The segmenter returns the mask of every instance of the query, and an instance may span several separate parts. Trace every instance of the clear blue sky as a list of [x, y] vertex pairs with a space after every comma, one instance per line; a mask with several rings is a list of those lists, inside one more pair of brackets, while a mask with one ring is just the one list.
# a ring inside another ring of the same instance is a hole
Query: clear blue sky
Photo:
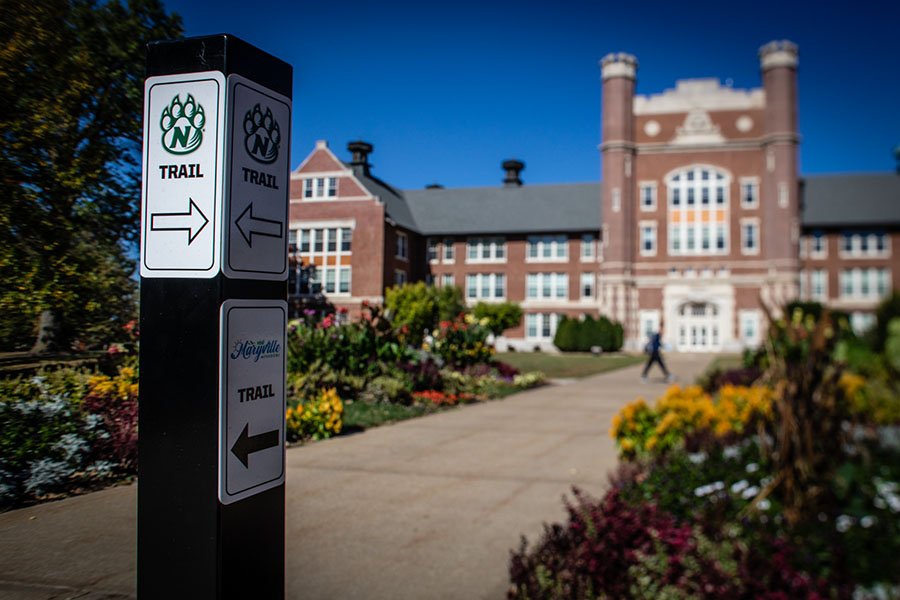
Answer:
[[419, 188], [434, 181], [449, 187], [498, 185], [504, 175], [499, 164], [509, 157], [525, 161], [525, 184], [600, 181], [601, 80], [598, 59], [612, 51], [626, 51], [638, 56], [638, 94], [659, 93], [681, 78], [716, 77], [738, 88], [760, 87], [758, 48], [772, 39], [789, 39], [800, 45], [799, 116], [801, 136], [801, 174], [891, 170], [896, 166], [891, 150], [900, 144], [900, 71], [897, 42], [900, 31], [900, 3], [894, 2], [707, 2], [573, 2], [565, 0], [534, 2], [445, 2], [220, 0], [164, 0], [169, 9], [182, 15], [187, 36], [229, 32], [294, 65], [292, 168], [296, 167], [319, 139], [326, 139], [339, 158], [347, 159], [346, 143], [360, 138], [373, 144], [373, 174], [402, 189]]

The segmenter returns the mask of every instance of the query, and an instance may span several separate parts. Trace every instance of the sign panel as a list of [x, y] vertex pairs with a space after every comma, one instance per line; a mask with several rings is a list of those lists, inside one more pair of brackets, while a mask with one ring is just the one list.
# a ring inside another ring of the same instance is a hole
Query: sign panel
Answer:
[[287, 279], [287, 236], [290, 175], [291, 100], [236, 74], [228, 76], [226, 163], [228, 167], [226, 187], [223, 272], [231, 278], [282, 280]]
[[224, 75], [219, 71], [149, 77], [145, 83], [142, 182], [142, 211], [140, 257], [140, 276], [148, 277], [212, 278], [218, 273], [221, 230], [221, 180], [224, 161], [224, 113], [226, 92]]
[[285, 391], [287, 303], [282, 300], [225, 300], [220, 309], [219, 406], [219, 499], [224, 504], [229, 504], [282, 484], [285, 478]]

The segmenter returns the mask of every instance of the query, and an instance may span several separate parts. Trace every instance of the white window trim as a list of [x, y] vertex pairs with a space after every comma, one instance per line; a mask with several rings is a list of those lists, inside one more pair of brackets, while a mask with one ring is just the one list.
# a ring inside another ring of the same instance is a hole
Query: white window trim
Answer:
[[[596, 262], [598, 258], [598, 240], [596, 234], [590, 233], [592, 234], [584, 234], [581, 239], [580, 246], [580, 262], [585, 263], [592, 262]], [[585, 248], [590, 248], [590, 255], [585, 255]], [[591, 236], [591, 240], [587, 241], [585, 240], [585, 236]]]
[[[758, 209], [760, 202], [760, 192], [759, 177], [752, 176], [754, 177], [739, 177], [739, 191], [740, 205], [742, 209]], [[750, 185], [754, 186], [754, 198], [752, 202], [745, 202], [743, 190], [745, 185]]]
[[[556, 313], [534, 312], [536, 313], [526, 313], [524, 320], [525, 325], [525, 329], [524, 333], [526, 341], [552, 341], [555, 336], [558, 326], [560, 320], [563, 315]], [[542, 330], [542, 322], [544, 314], [549, 315], [550, 321], [550, 335], [546, 337], [541, 334]], [[537, 333], [536, 337], [528, 335], [528, 321], [531, 319], [538, 319], [535, 329]]]
[[[732, 175], [723, 168], [707, 164], [699, 163], [679, 167], [669, 172], [663, 179], [666, 186], [666, 206], [667, 210], [666, 223], [667, 240], [666, 249], [670, 256], [693, 256], [704, 257], [729, 255], [732, 236], [728, 225], [730, 221], [730, 199]], [[710, 228], [710, 247], [705, 251], [702, 247], [702, 214], [704, 210], [709, 212], [710, 220], [704, 224]], [[723, 222], [725, 235], [724, 248], [718, 250], [716, 242], [716, 229], [720, 222], [718, 218], [720, 214], [724, 215]], [[695, 234], [693, 250], [688, 248], [688, 230], [693, 226]], [[688, 187], [697, 190], [693, 204], [688, 204]], [[702, 190], [704, 188], [711, 190], [708, 204], [702, 203]], [[720, 205], [716, 200], [716, 191], [720, 186], [723, 192], [723, 201]], [[675, 189], [680, 190], [680, 201], [678, 205], [673, 204]], [[706, 180], [701, 179], [703, 170], [709, 171], [711, 179]], [[680, 248], [676, 251], [673, 246], [676, 238], [680, 241]], [[690, 171], [695, 177], [689, 181], [686, 176]], [[677, 213], [680, 218], [676, 224], [672, 216]], [[688, 218], [692, 213], [693, 221]], [[674, 180], [679, 176], [679, 182]]]
[[[760, 220], [758, 217], [752, 217], [748, 218], [740, 218], [740, 242], [741, 254], [746, 255], [759, 255], [761, 243]], [[756, 233], [755, 238], [755, 244], [753, 248], [748, 248], [746, 244], [747, 242], [745, 232], [745, 225], [753, 225]]]
[[[848, 251], [844, 249], [846, 231], [839, 233], [838, 244], [838, 256], [844, 259], [889, 258], [891, 255], [891, 236], [888, 232], [868, 231], [853, 231], [849, 232], [851, 236], [851, 250]], [[878, 252], [875, 242], [878, 233], [882, 233], [885, 243], [884, 250]], [[868, 248], [865, 252], [861, 248], [862, 236], [868, 237]]]
[[[651, 212], [656, 210], [658, 205], [657, 198], [657, 181], [640, 181], [638, 185], [640, 211]], [[644, 204], [644, 189], [651, 189], [651, 204], [647, 205]]]
[[[302, 178], [302, 183], [300, 199], [304, 201], [331, 201], [339, 199], [339, 188], [338, 176], [335, 175], [318, 173], [312, 176], [306, 176]], [[334, 184], [334, 195], [329, 195], [332, 181]], [[322, 180], [321, 195], [319, 192], [318, 180]], [[306, 195], [308, 189], [311, 192], [309, 196]]]
[[[812, 231], [806, 235], [808, 247], [807, 257], [811, 259], [825, 259], [828, 255], [828, 237], [826, 233], [822, 231]], [[817, 251], [813, 249], [813, 240], [817, 238], [816, 233], [819, 233], [822, 241], [821, 250]]]
[[[828, 301], [829, 295], [829, 277], [828, 270], [824, 269], [812, 269], [809, 273], [810, 277], [809, 294], [811, 300], [816, 301], [824, 302]], [[816, 286], [817, 280], [820, 275], [822, 279], [822, 288], [821, 293], [817, 293]]]
[[[409, 262], [409, 237], [406, 233], [399, 231], [396, 232], [395, 251], [395, 258]], [[400, 243], [402, 239], [404, 243]]]
[[[505, 237], [492, 236], [490, 237], [473, 237], [467, 238], [465, 246], [465, 264], [499, 264], [506, 263], [508, 254], [507, 250]], [[469, 247], [472, 242], [477, 243], [477, 257], [472, 259], [469, 255]], [[489, 244], [491, 248], [491, 257], [487, 258], [483, 258], [483, 249], [485, 244]], [[495, 257], [499, 246], [503, 246], [503, 257], [499, 258]]]
[[[570, 283], [567, 272], [538, 272], [536, 273], [526, 273], [525, 280], [525, 297], [526, 301], [548, 301], [565, 300], [569, 298], [569, 287]], [[528, 275], [535, 275], [537, 284], [535, 296], [528, 296]], [[559, 284], [558, 279], [565, 278], [565, 293], [562, 297], [556, 294]], [[549, 278], [551, 294], [545, 297], [542, 293], [545, 278]]]
[[[408, 275], [406, 271], [401, 269], [394, 269], [394, 285], [397, 286], [408, 283]], [[403, 281], [399, 281], [401, 274]]]
[[[442, 250], [440, 244], [440, 240], [436, 238], [428, 238], [426, 241], [426, 257], [430, 265], [431, 264], [439, 264], [441, 256]], [[430, 255], [432, 248], [434, 249], [435, 253], [435, 258], [431, 258]]]
[[441, 286], [444, 287], [450, 286], [451, 287], [455, 285], [455, 279], [454, 274], [450, 273], [444, 273], [440, 275]]
[[[855, 267], [847, 269], [840, 269], [839, 274], [839, 299], [844, 300], [879, 300], [884, 296], [879, 294], [878, 287], [879, 272], [885, 272], [885, 295], [890, 294], [892, 289], [890, 268], [885, 267]], [[844, 284], [848, 276], [851, 281], [851, 294], [846, 294]], [[862, 288], [864, 278], [868, 286], [868, 293], [862, 294]]]
[[[747, 345], [754, 346], [758, 345], [762, 341], [761, 332], [761, 326], [762, 320], [761, 312], [757, 309], [745, 310], [743, 309], [738, 311], [738, 338]], [[746, 329], [745, 325], [748, 321], [752, 321], [754, 334], [751, 339], [746, 336]]]
[[[464, 299], [467, 301], [473, 301], [498, 302], [505, 301], [508, 296], [508, 278], [507, 273], [466, 273], [465, 280]], [[502, 296], [496, 296], [497, 277], [503, 277], [503, 292]], [[484, 278], [488, 278], [490, 294], [484, 297], [481, 293]], [[469, 296], [469, 278], [475, 276], [475, 296]]]
[[[568, 263], [570, 258], [569, 245], [569, 240], [567, 235], [553, 234], [549, 236], [545, 235], [527, 236], [525, 242], [525, 263]], [[529, 254], [532, 242], [527, 238], [538, 237], [536, 244], [537, 256], [532, 257]], [[550, 237], [551, 239], [549, 243], [551, 255], [550, 257], [544, 257], [543, 254], [546, 242], [543, 238]], [[565, 256], [561, 257], [557, 256], [560, 242], [556, 239], [560, 237], [566, 238], [562, 243], [565, 250]], [[582, 258], [583, 261], [594, 260]]]
[[[315, 278], [310, 278], [310, 283], [316, 282], [320, 285], [321, 293], [329, 297], [350, 297], [352, 294], [352, 283], [353, 279], [352, 272], [352, 265], [315, 265]], [[340, 292], [340, 275], [342, 271], [350, 272], [347, 292]], [[326, 285], [327, 277], [326, 272], [334, 272], [335, 291], [329, 293], [326, 289]]]
[[[441, 242], [440, 254], [440, 258], [443, 264], [455, 264], [456, 250], [454, 240], [451, 238], [444, 238]], [[453, 258], [447, 258], [446, 252], [449, 247]]]
[[[657, 255], [658, 243], [657, 220], [650, 221], [646, 220], [639, 222], [638, 232], [638, 236], [640, 255], [648, 257]], [[652, 228], [652, 249], [648, 250], [644, 248], [644, 243], [643, 234], [645, 228]]]
[[[579, 298], [583, 301], [591, 301], [597, 298], [597, 277], [596, 273], [590, 272], [581, 272], [579, 276]], [[591, 291], [591, 295], [584, 295], [584, 283], [587, 278], [590, 278]]]

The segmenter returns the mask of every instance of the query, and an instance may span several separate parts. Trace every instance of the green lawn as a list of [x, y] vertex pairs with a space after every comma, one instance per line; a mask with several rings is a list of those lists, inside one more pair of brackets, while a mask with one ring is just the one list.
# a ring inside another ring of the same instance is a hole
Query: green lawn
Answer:
[[584, 377], [624, 367], [643, 362], [646, 358], [641, 355], [617, 354], [603, 354], [596, 356], [589, 353], [571, 353], [553, 354], [537, 352], [512, 352], [495, 354], [497, 359], [516, 367], [522, 372], [535, 371], [541, 371], [549, 378], [561, 378]]
[[374, 403], [358, 401], [344, 403], [343, 430], [347, 432], [359, 431], [384, 424], [400, 421], [421, 416], [429, 412], [433, 412], [437, 409], [421, 406], [408, 406], [386, 403]]

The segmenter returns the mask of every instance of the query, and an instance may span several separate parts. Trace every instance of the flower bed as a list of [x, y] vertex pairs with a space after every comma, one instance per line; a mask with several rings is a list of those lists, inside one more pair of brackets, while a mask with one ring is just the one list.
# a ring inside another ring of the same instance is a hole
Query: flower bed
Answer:
[[775, 322], [767, 340], [766, 366], [752, 386], [723, 385], [710, 394], [699, 387], [671, 387], [652, 407], [639, 398], [615, 417], [610, 433], [617, 442], [623, 460], [608, 493], [597, 501], [576, 490], [574, 502], [567, 502], [568, 523], [546, 526], [542, 539], [530, 549], [524, 541], [511, 558], [509, 598], [887, 598], [900, 596], [900, 420], [892, 418], [895, 402], [877, 386], [895, 389], [898, 373], [876, 357], [866, 361], [867, 376], [848, 371], [848, 363], [840, 359], [840, 340], [849, 339], [826, 314], [818, 321], [802, 318]]

